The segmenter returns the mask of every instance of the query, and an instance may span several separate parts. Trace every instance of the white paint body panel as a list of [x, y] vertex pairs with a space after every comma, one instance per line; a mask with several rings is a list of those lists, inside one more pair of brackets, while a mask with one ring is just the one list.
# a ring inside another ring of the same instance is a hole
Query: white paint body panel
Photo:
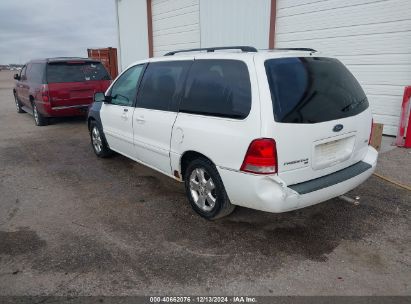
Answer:
[[140, 108], [136, 108], [134, 115], [134, 142], [136, 157], [142, 162], [150, 165], [159, 171], [171, 175], [170, 160], [170, 149], [171, 131], [175, 121], [177, 114], [176, 112], [170, 112]]
[[[345, 168], [361, 160], [367, 152], [372, 119], [370, 108], [357, 115], [341, 119], [312, 124], [275, 123], [273, 116], [273, 109], [268, 81], [265, 72], [264, 62], [268, 59], [275, 58], [275, 53], [267, 52], [255, 57], [256, 68], [257, 74], [261, 76], [258, 81], [261, 106], [266, 111], [262, 111], [262, 122], [263, 130], [260, 137], [273, 138], [277, 141], [278, 163], [278, 169], [280, 178], [288, 185], [299, 183], [326, 175]], [[329, 164], [320, 170], [316, 170], [313, 160], [316, 156], [314, 152], [315, 145], [321, 140], [321, 143], [330, 142], [347, 136], [352, 134], [355, 138], [355, 144], [348, 158]], [[280, 57], [300, 57], [307, 56], [307, 52], [286, 52], [286, 54], [281, 54]], [[285, 164], [300, 159], [308, 159], [308, 165], [297, 167]], [[333, 127], [338, 124], [342, 124], [344, 127], [342, 131], [338, 133], [333, 132]], [[314, 53], [313, 56], [321, 56], [321, 54]]]
[[[260, 107], [257, 83], [253, 59], [251, 55], [237, 54], [234, 58], [242, 61], [247, 65], [250, 76], [252, 103], [250, 113], [244, 120], [232, 119], [184, 113], [179, 113], [174, 126], [174, 130], [179, 129], [178, 136], [173, 136], [171, 143], [172, 164], [172, 169], [180, 171], [180, 158], [183, 153], [187, 151], [194, 151], [202, 154], [213, 160], [216, 165], [234, 169], [239, 169], [250, 142], [254, 139], [259, 137], [261, 125], [260, 124]], [[196, 60], [207, 59], [234, 59], [232, 54], [228, 54], [220, 53], [217, 58], [216, 55], [201, 55], [195, 56]]]
[[133, 117], [134, 107], [123, 106], [108, 104], [103, 103], [100, 112], [101, 119], [103, 126], [103, 131], [105, 135], [107, 141], [109, 145], [113, 150], [118, 151], [127, 156], [134, 158], [136, 155], [134, 147], [133, 138]]
[[370, 103], [375, 122], [384, 123], [384, 133], [396, 136], [404, 87], [411, 84], [411, 21], [410, 17], [411, 1], [407, 0], [390, 0], [386, 1], [370, 0], [349, 0], [345, 1], [333, 0], [320, 1], [314, 0], [277, 0], [277, 9], [275, 47], [308, 47], [320, 50], [330, 56], [338, 58], [346, 65], [359, 81], [366, 93]]
[[302, 208], [317, 204], [344, 194], [366, 181], [372, 174], [375, 171], [378, 153], [374, 148], [368, 147], [367, 152], [362, 160], [372, 166], [370, 169], [354, 177], [337, 184], [315, 191], [306, 194], [300, 195], [288, 187], [286, 183], [276, 176], [259, 176], [237, 172], [220, 168], [218, 170], [223, 181], [230, 200], [233, 204], [263, 211], [276, 213], [285, 212]]
[[[358, 115], [344, 119], [314, 124], [298, 124], [278, 123], [274, 121], [271, 97], [264, 66], [264, 60], [277, 58], [311, 56], [306, 52], [286, 51], [288, 52], [230, 53], [226, 52], [206, 53], [192, 55], [186, 54], [149, 59], [148, 62], [179, 60], [226, 59], [240, 60], [247, 65], [250, 77], [252, 105], [249, 115], [243, 120], [137, 108], [129, 113], [134, 113], [133, 118], [125, 123], [121, 120], [120, 111], [106, 111], [111, 105], [103, 105], [101, 115], [104, 133], [110, 133], [109, 145], [116, 151], [167, 175], [172, 177], [175, 170], [181, 174], [181, 159], [185, 152], [194, 151], [203, 154], [215, 164], [220, 174], [229, 198], [233, 204], [271, 212], [282, 212], [305, 207], [340, 195], [354, 188], [366, 180], [375, 169], [378, 153], [368, 145], [371, 122], [371, 112], [369, 108]], [[266, 175], [258, 175], [239, 171], [250, 142], [259, 138], [274, 138], [277, 144], [278, 162], [278, 174]], [[372, 166], [369, 170], [345, 181], [323, 189], [301, 195], [286, 186], [303, 182], [327, 175], [351, 166], [360, 161], [364, 161]], [[330, 143], [337, 139], [344, 143], [340, 148], [347, 150], [336, 154], [337, 159], [316, 159], [319, 145]], [[132, 140], [126, 145], [114, 137], [115, 130], [124, 127], [125, 138]], [[285, 163], [300, 158], [309, 158], [309, 165], [286, 166]], [[344, 125], [344, 131], [337, 136], [332, 130], [333, 126], [340, 123]], [[133, 129], [130, 134], [130, 125]], [[143, 63], [138, 61], [135, 65]]]

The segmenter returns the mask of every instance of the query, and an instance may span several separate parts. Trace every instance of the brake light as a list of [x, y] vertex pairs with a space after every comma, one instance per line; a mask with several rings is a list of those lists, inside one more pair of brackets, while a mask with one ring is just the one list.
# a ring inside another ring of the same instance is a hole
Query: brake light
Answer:
[[48, 86], [47, 84], [43, 84], [41, 88], [42, 100], [45, 102], [49, 102], [50, 100]]
[[257, 139], [251, 142], [246, 154], [242, 165], [240, 169], [241, 171], [254, 173], [257, 174], [270, 174], [277, 173], [277, 155], [276, 142], [272, 139], [262, 138], [264, 139]]
[[372, 118], [371, 127], [369, 139], [368, 145], [371, 145], [371, 141], [373, 133], [373, 120]]

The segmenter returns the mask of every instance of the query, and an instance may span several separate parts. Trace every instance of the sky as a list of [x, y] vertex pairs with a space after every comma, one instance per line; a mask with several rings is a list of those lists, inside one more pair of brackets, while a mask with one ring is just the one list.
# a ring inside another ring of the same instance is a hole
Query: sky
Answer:
[[117, 47], [117, 39], [115, 9], [115, 0], [0, 0], [0, 64], [8, 64], [13, 63], [22, 64], [32, 59], [37, 58], [64, 56], [78, 56], [87, 57], [87, 48]]

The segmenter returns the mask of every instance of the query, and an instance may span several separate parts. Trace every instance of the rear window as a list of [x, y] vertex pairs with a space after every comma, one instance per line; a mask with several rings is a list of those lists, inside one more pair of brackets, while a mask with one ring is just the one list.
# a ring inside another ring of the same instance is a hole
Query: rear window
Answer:
[[202, 60], [195, 60], [189, 72], [185, 91], [180, 106], [180, 111], [183, 112], [205, 115], [243, 119], [248, 116], [251, 108], [251, 88], [248, 69], [244, 62], [235, 60], [213, 60], [206, 59]]
[[50, 83], [77, 82], [92, 81], [106, 80], [110, 80], [110, 77], [102, 64], [98, 62], [77, 62], [73, 63], [67, 62], [57, 62], [55, 63], [49, 63], [47, 66], [47, 81]]
[[344, 118], [356, 115], [368, 108], [368, 101], [364, 92], [356, 79], [341, 62], [335, 59], [318, 57], [303, 57], [299, 58], [291, 58], [271, 59], [264, 62], [270, 88], [273, 105], [274, 117], [277, 122], [292, 123], [316, 123]]

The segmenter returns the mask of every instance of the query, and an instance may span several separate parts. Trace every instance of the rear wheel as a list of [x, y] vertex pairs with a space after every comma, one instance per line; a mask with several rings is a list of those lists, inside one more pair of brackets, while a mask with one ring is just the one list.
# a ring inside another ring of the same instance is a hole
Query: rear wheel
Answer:
[[208, 159], [203, 158], [199, 158], [192, 161], [188, 166], [184, 176], [185, 184], [186, 194], [193, 209], [201, 216], [208, 219], [217, 219], [228, 215], [234, 211], [236, 205], [232, 205], [227, 195], [221, 178], [216, 168]]
[[114, 153], [113, 152], [108, 146], [103, 136], [103, 133], [101, 129], [95, 121], [90, 122], [90, 133], [91, 143], [94, 153], [99, 157], [105, 158], [110, 156]]
[[25, 113], [25, 112], [22, 108], [20, 102], [17, 97], [18, 96], [14, 95], [16, 107], [17, 109], [17, 113]]
[[34, 101], [32, 102], [33, 108], [33, 115], [35, 123], [38, 126], [44, 126], [48, 124], [48, 118], [43, 116], [38, 110], [36, 103]]

